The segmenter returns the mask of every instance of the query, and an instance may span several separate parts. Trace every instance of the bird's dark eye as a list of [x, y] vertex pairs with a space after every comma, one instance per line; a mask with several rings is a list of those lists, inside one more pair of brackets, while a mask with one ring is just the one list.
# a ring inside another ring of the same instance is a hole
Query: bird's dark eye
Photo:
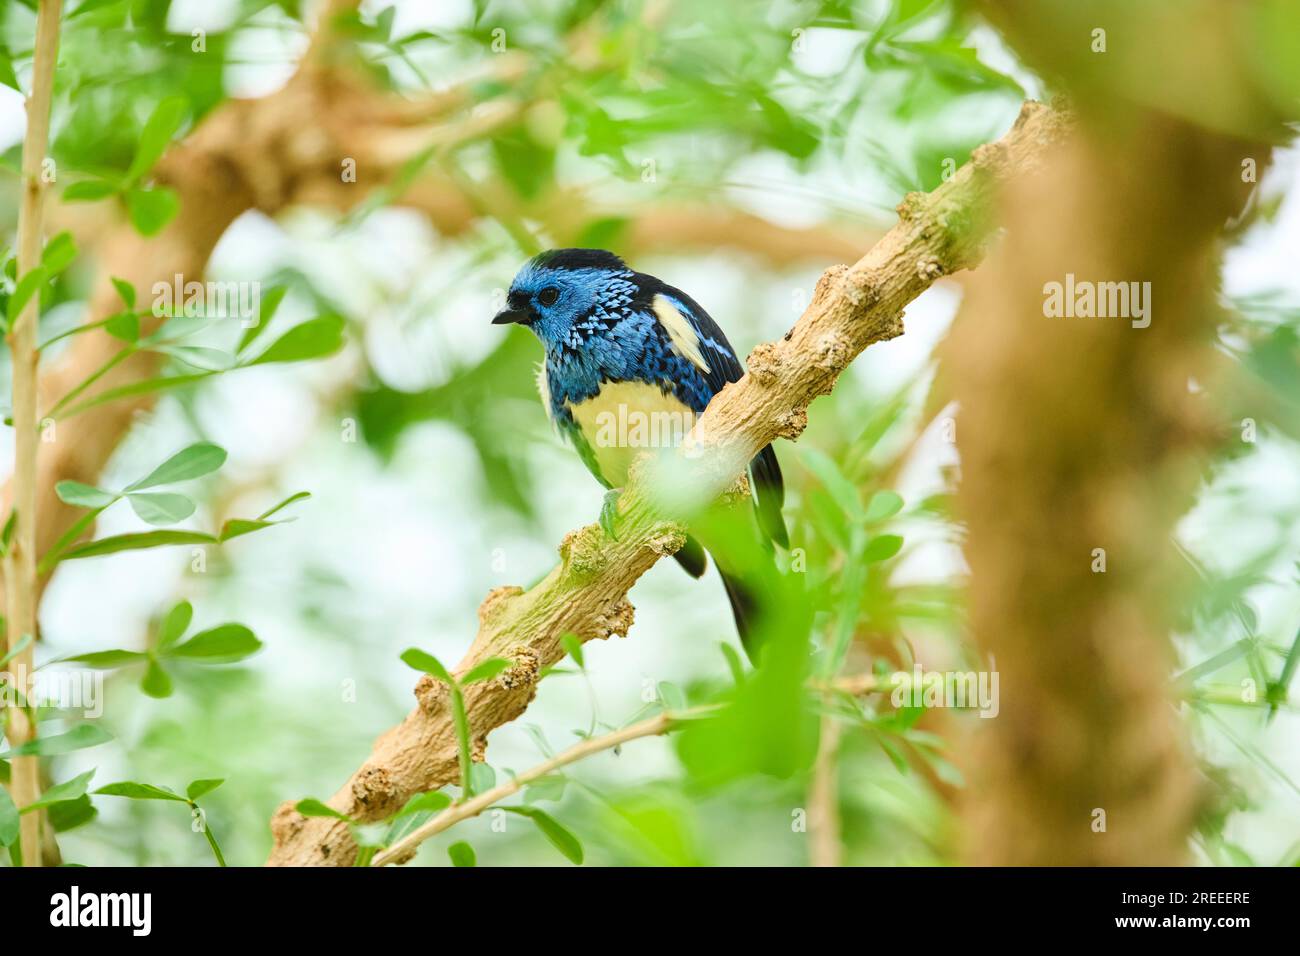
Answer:
[[559, 296], [559, 290], [554, 287], [545, 287], [538, 295], [538, 300], [541, 305], [548, 307], [555, 304]]

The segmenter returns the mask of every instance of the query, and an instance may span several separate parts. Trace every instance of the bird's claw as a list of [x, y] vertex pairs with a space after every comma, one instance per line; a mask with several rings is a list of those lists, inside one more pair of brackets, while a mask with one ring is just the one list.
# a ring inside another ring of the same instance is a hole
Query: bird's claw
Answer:
[[600, 516], [600, 524], [607, 538], [614, 541], [618, 540], [615, 528], [615, 524], [618, 512], [618, 501], [621, 489], [611, 489], [605, 493]]

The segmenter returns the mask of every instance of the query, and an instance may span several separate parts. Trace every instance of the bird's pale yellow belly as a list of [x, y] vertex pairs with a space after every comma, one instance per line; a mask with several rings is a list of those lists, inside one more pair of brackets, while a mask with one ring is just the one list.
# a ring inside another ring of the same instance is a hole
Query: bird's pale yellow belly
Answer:
[[569, 406], [574, 419], [590, 446], [605, 480], [613, 487], [621, 487], [626, 483], [629, 466], [639, 454], [677, 446], [694, 424], [695, 416], [692, 410], [673, 395], [664, 393], [661, 388], [643, 383], [606, 383], [597, 395], [586, 401]]

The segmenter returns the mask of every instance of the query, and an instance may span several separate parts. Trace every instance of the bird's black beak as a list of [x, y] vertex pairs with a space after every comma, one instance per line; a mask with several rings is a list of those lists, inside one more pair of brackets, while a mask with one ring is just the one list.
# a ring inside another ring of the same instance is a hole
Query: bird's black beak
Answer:
[[525, 310], [518, 310], [507, 307], [498, 313], [492, 320], [492, 324], [498, 325], [515, 323], [526, 325], [530, 323], [532, 316]]

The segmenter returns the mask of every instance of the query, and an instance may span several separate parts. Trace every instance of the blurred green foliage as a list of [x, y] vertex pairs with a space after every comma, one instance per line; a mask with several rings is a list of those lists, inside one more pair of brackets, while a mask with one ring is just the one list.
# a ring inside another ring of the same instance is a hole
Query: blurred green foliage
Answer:
[[[950, 745], [969, 716], [892, 705], [889, 694], [850, 687], [925, 664], [980, 669], [963, 635], [962, 527], [950, 511], [954, 464], [922, 449], [950, 416], [941, 359], [922, 355], [900, 380], [869, 355], [814, 412], [798, 448], [782, 445], [793, 551], [763, 583], [767, 653], [760, 667], [746, 667], [720, 614], [691, 634], [689, 608], [710, 585], [665, 577], [652, 596], [683, 615], [633, 641], [666, 644], [670, 661], [621, 683], [601, 683], [622, 648], [570, 646], [523, 723], [501, 731], [463, 789], [417, 796], [381, 828], [353, 827], [369, 856], [466, 796], [564, 749], [557, 736], [585, 740], [660, 712], [708, 711], [678, 728], [671, 745], [639, 740], [532, 783], [506, 808], [529, 826], [460, 824], [432, 841], [421, 862], [650, 864], [807, 863], [806, 805], [824, 720], [846, 728], [835, 754], [846, 863], [953, 863], [952, 804], [963, 783]], [[419, 4], [368, 4], [342, 22], [356, 64], [379, 86], [416, 98], [440, 78], [476, 71], [502, 48], [527, 57], [521, 80], [474, 79], [471, 101], [521, 100], [520, 119], [491, 136], [418, 157], [408, 175], [447, 174], [471, 199], [505, 189], [531, 211], [573, 184], [613, 198], [582, 229], [583, 242], [617, 249], [640, 210], [687, 201], [746, 210], [796, 205], [800, 221], [861, 228], [865, 241], [904, 191], [933, 187], [1008, 124], [1023, 96], [1044, 90], [963, 3], [927, 0], [680, 4], [551, 1], [467, 4], [455, 21], [420, 25]], [[153, 393], [181, 436], [162, 480], [60, 486], [60, 497], [93, 519], [124, 496], [152, 530], [129, 531], [55, 549], [47, 565], [169, 544], [219, 544], [280, 522], [280, 505], [200, 530], [234, 480], [215, 474], [205, 403], [261, 375], [329, 378], [316, 440], [286, 481], [398, 496], [406, 508], [432, 485], [453, 483], [452, 466], [419, 452], [421, 439], [450, 432], [469, 450], [453, 463], [473, 474], [455, 515], [485, 540], [524, 538], [527, 573], [543, 572], [556, 538], [551, 509], [597, 490], [563, 466], [534, 391], [535, 342], [521, 332], [463, 344], [462, 293], [486, 324], [490, 297], [534, 244], [549, 244], [548, 222], [485, 210], [472, 231], [437, 246], [451, 266], [429, 287], [388, 288], [376, 264], [351, 264], [361, 294], [339, 287], [322, 247], [376, 241], [398, 254], [379, 201], [331, 224], [304, 258], [267, 267], [260, 323], [249, 331], [181, 315], [142, 335], [143, 303], [120, 281], [121, 313], [80, 326], [90, 288], [73, 244], [51, 242], [47, 270], [26, 281], [7, 270], [6, 305], [40, 294], [47, 347], [71, 335], [112, 335], [124, 354], [153, 349], [167, 360], [159, 376], [104, 393], [87, 386], [54, 408], [71, 416], [101, 403]], [[136, 648], [106, 647], [91, 634], [62, 660], [108, 671], [102, 734], [55, 707], [41, 714], [50, 820], [73, 863], [260, 862], [269, 847], [266, 820], [286, 797], [306, 813], [332, 813], [319, 801], [358, 763], [371, 736], [408, 707], [397, 649], [446, 632], [443, 654], [464, 649], [481, 588], [477, 577], [442, 622], [375, 607], [377, 590], [350, 570], [381, 561], [388, 540], [353, 546], [320, 509], [307, 521], [259, 537], [303, 535], [293, 551], [213, 553], [211, 571], [183, 582], [193, 601], [166, 594]], [[1300, 503], [1294, 497], [1257, 504], [1260, 533], [1236, 543], [1230, 533], [1272, 471], [1300, 462], [1300, 307], [1289, 292], [1225, 297], [1221, 327], [1223, 374], [1210, 384], [1229, 432], [1180, 548], [1201, 579], [1176, 636], [1186, 669], [1179, 679], [1217, 800], [1202, 822], [1197, 844], [1211, 863], [1294, 862], [1300, 854], [1266, 826], [1251, 839], [1277, 851], [1258, 859], [1241, 846], [1237, 820], [1300, 791], [1278, 757], [1286, 740], [1267, 717], [1295, 714], [1287, 694], [1297, 660], [1295, 581], [1277, 574], [1295, 549]], [[143, 236], [186, 214], [149, 175], [162, 152], [231, 98], [232, 78], [259, 69], [282, 79], [311, 32], [298, 3], [241, 0], [195, 51], [194, 5], [164, 0], [69, 1], [61, 45], [53, 127], [62, 203], [118, 202]], [[794, 318], [784, 303], [813, 276], [718, 252], [703, 267], [732, 273], [735, 299], [714, 310], [739, 346], [779, 334]], [[30, 68], [33, 3], [0, 5], [0, 83], [21, 90]], [[1288, 90], [1296, 60], [1275, 3], [1261, 5], [1261, 75]], [[721, 514], [700, 527], [712, 550], [744, 563], [749, 543]], [[200, 846], [184, 816], [163, 813], [149, 801], [198, 803], [223, 835]], [[433, 653], [412, 648], [403, 659], [459, 692], [459, 685]], [[128, 448], [121, 469], [142, 475], [165, 456]], [[260, 614], [268, 625], [217, 624], [182, 640], [192, 622]], [[12, 844], [19, 812], [0, 795], [0, 845]], [[394, 317], [396, 347], [374, 341], [375, 312]], [[91, 790], [91, 767], [108, 752], [115, 780]], [[1241, 229], [1270, 230], [1277, 207], [1261, 206]], [[418, 382], [394, 373], [394, 355], [419, 358]], [[18, 144], [2, 155], [12, 197], [17, 194]], [[359, 425], [361, 444], [336, 442], [337, 421]], [[196, 494], [143, 490], [202, 477]], [[655, 252], [678, 270], [692, 265], [667, 242]], [[1237, 680], [1259, 682], [1258, 703], [1242, 705]], [[193, 780], [184, 796], [144, 781]], [[1245, 417], [1256, 423], [1258, 440], [1234, 440]], [[458, 734], [467, 766], [470, 734], [461, 707]], [[443, 553], [440, 574], [468, 559]], [[12, 235], [16, 202], [0, 208]], [[411, 330], [436, 329], [433, 347]], [[919, 458], [928, 478], [907, 475]], [[283, 331], [256, 341], [274, 320]]]

